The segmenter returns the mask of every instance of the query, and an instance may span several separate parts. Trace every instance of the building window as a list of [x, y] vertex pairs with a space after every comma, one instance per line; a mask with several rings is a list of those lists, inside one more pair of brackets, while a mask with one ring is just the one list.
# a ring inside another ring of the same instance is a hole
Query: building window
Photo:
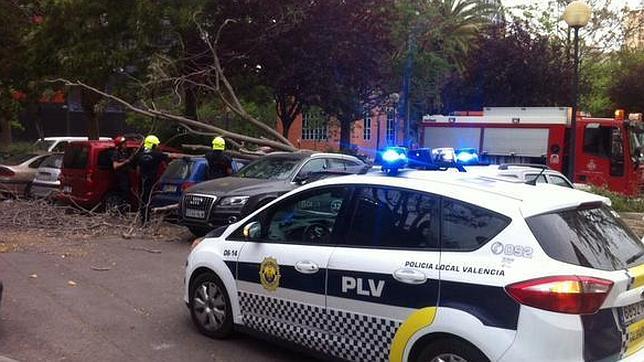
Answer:
[[371, 122], [372, 120], [370, 111], [365, 111], [363, 115], [363, 120], [364, 124], [363, 131], [363, 139], [367, 141], [371, 140]]
[[328, 140], [328, 126], [327, 121], [322, 113], [312, 112], [308, 112], [303, 115], [302, 134], [302, 140], [312, 140], [316, 141], [321, 140]]
[[395, 112], [394, 109], [389, 109], [387, 110], [386, 133], [386, 140], [388, 145], [394, 145], [396, 140], [395, 116]]

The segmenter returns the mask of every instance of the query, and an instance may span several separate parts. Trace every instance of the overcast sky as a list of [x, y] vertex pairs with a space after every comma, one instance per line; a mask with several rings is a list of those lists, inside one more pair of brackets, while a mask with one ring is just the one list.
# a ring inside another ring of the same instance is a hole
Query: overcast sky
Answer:
[[[627, 4], [631, 9], [643, 7], [644, 0], [611, 0], [615, 7], [620, 8]], [[501, 0], [502, 4], [506, 6], [524, 5], [532, 3], [547, 4], [549, 0]]]

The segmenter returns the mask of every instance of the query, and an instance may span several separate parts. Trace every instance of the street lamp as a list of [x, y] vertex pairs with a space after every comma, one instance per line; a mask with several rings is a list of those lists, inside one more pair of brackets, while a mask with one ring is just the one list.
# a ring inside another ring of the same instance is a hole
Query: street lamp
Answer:
[[579, 67], [579, 39], [578, 32], [580, 28], [587, 25], [592, 13], [591, 7], [581, 1], [573, 1], [564, 9], [563, 18], [570, 28], [574, 29], [574, 56], [573, 98], [572, 108], [571, 131], [570, 144], [568, 160], [568, 176], [572, 182], [575, 182], [574, 172], [575, 164], [576, 136], [577, 101], [578, 97]]

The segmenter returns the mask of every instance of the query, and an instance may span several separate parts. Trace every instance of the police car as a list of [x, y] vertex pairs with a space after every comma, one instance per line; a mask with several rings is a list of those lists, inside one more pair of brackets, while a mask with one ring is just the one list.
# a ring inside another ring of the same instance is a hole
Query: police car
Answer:
[[438, 171], [409, 171], [395, 177], [378, 174], [340, 177], [315, 182], [286, 194], [238, 222], [196, 241], [187, 261], [184, 296], [196, 328], [208, 337], [223, 338], [238, 329], [304, 348], [319, 356], [351, 361], [644, 361], [644, 245], [620, 220], [605, 198], [576, 190], [545, 184], [533, 185], [460, 173], [442, 173]]

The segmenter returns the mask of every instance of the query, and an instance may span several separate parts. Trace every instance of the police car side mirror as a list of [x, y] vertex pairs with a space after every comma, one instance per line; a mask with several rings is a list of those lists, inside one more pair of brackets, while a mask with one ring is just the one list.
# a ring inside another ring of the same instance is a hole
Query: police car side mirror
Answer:
[[252, 222], [244, 226], [243, 230], [243, 234], [246, 239], [257, 239], [261, 237], [261, 233], [262, 229], [261, 224], [258, 222]]

